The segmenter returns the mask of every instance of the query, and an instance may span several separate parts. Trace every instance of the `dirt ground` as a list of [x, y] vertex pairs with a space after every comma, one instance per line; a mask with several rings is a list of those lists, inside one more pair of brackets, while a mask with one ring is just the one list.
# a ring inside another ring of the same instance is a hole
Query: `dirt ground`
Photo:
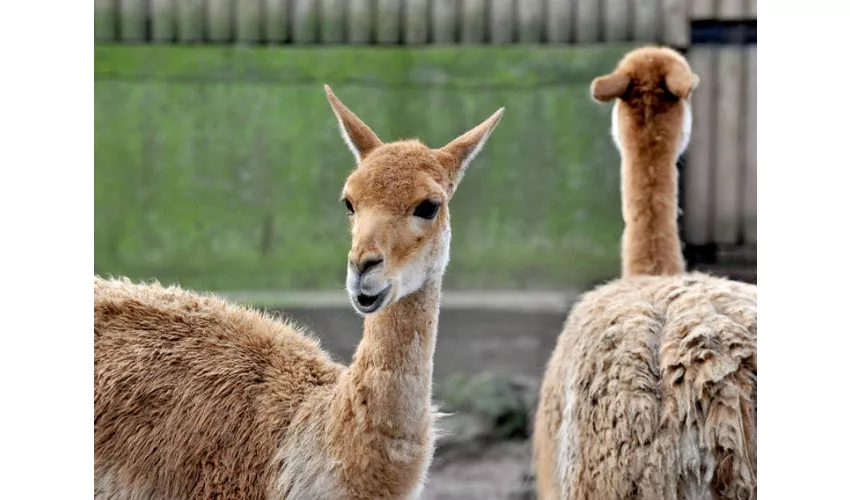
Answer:
[[506, 441], [489, 447], [471, 456], [435, 457], [429, 480], [424, 491], [423, 500], [534, 500], [533, 483], [528, 475], [531, 458], [529, 441]]

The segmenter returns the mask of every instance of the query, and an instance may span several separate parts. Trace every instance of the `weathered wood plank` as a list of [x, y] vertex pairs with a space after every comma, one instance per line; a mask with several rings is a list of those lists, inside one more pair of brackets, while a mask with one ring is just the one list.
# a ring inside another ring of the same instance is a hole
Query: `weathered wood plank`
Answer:
[[203, 35], [203, 0], [181, 0], [176, 3], [177, 11], [177, 37], [180, 42], [187, 43], [192, 43], [200, 41]]
[[628, 39], [628, 26], [630, 18], [629, 0], [604, 0], [604, 40], [607, 42], [620, 42]]
[[172, 0], [150, 0], [152, 13], [152, 39], [157, 42], [169, 42], [174, 38], [175, 18], [175, 6]]
[[459, 20], [456, 18], [457, 10], [455, 0], [432, 0], [433, 4], [432, 17], [432, 35], [433, 43], [440, 44], [449, 44], [455, 42], [456, 24]]
[[292, 25], [292, 41], [297, 44], [314, 43], [318, 41], [318, 3], [314, 0], [290, 0], [293, 2], [292, 9], [293, 22]]
[[261, 31], [260, 26], [263, 21], [261, 18], [261, 2], [264, 0], [236, 0], [236, 42], [255, 43], [261, 40]]
[[715, 18], [716, 14], [715, 5], [715, 0], [691, 0], [691, 7], [690, 18], [695, 20]]
[[289, 0], [260, 0], [265, 2], [264, 16], [262, 20], [265, 24], [265, 37], [267, 42], [271, 44], [277, 44], [285, 41], [289, 35], [287, 19]]
[[576, 29], [576, 41], [579, 43], [591, 43], [601, 41], [600, 24], [600, 17], [601, 13], [600, 4], [600, 0], [575, 0], [575, 13], [576, 19], [574, 25]]
[[423, 44], [428, 41], [428, 31], [429, 17], [428, 6], [429, 0], [406, 0], [404, 12], [405, 21], [404, 28], [404, 43], [410, 45]]
[[687, 0], [662, 0], [662, 6], [663, 26], [664, 30], [662, 38], [664, 44], [675, 47], [686, 47], [690, 41], [690, 20], [688, 17]]
[[634, 12], [633, 17], [634, 29], [633, 31], [635, 40], [642, 42], [656, 42], [659, 38], [661, 23], [659, 4], [660, 0], [636, 0], [634, 3]]
[[700, 78], [700, 83], [692, 98], [693, 126], [684, 181], [684, 229], [686, 242], [697, 245], [708, 243], [711, 237], [712, 205], [711, 197], [714, 190], [712, 184], [713, 177], [712, 173], [716, 149], [714, 145], [715, 113], [713, 96], [715, 88], [715, 54], [713, 49], [701, 46], [691, 48], [688, 57], [692, 69]]
[[399, 0], [376, 0], [377, 16], [378, 23], [377, 26], [377, 42], [383, 44], [397, 44], [401, 39], [401, 29], [400, 16], [401, 12]]
[[718, 65], [714, 76], [717, 80], [717, 106], [718, 117], [715, 130], [717, 158], [714, 170], [715, 188], [714, 205], [714, 238], [717, 243], [736, 243], [739, 234], [741, 189], [742, 147], [741, 137], [743, 132], [742, 115], [742, 107], [743, 49], [732, 46], [723, 46], [712, 49], [717, 51]]
[[348, 37], [347, 42], [358, 44], [369, 43], [371, 36], [373, 18], [371, 0], [348, 0]]
[[95, 0], [95, 16], [94, 20], [95, 30], [95, 39], [98, 41], [110, 41], [114, 40], [115, 30], [115, 2], [112, 0]]
[[746, 13], [749, 9], [748, 0], [718, 0], [718, 19], [730, 19], [735, 20], [744, 18]]
[[462, 2], [461, 39], [462, 43], [479, 44], [485, 42], [485, 23], [489, 22], [485, 18], [485, 0], [466, 0]]
[[145, 22], [147, 15], [146, 2], [143, 0], [119, 0], [120, 12], [120, 37], [122, 41], [139, 42], [144, 41], [145, 35]]
[[320, 38], [323, 43], [341, 43], [345, 41], [345, 18], [346, 0], [321, 0], [320, 5]]
[[514, 13], [512, 0], [491, 0], [491, 9], [490, 30], [491, 38], [490, 42], [496, 44], [503, 44], [513, 42], [513, 36], [515, 25]]
[[546, 0], [547, 4], [547, 16], [546, 21], [547, 38], [550, 43], [566, 43], [570, 41], [570, 37], [572, 33], [572, 25], [571, 27], [573, 8], [573, 2], [560, 0]]
[[744, 189], [744, 242], [749, 243], [756, 243], [757, 237], [757, 56], [756, 46], [750, 46], [746, 49], [746, 110], [745, 131], [746, 135], [745, 150], [745, 172], [746, 170]]
[[524, 0], [517, 3], [518, 12], [519, 32], [518, 38], [521, 43], [540, 43], [543, 38], [543, 0]]
[[208, 39], [215, 42], [224, 42], [230, 39], [233, 33], [232, 6], [230, 0], [206, 0], [207, 10], [206, 27]]

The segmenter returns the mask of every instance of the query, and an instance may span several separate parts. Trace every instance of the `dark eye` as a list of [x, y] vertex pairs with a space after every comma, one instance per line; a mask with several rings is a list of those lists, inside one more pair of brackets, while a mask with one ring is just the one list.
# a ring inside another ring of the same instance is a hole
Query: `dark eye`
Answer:
[[413, 215], [425, 219], [433, 219], [437, 214], [441, 205], [426, 200], [419, 204], [415, 209]]
[[354, 209], [351, 203], [348, 199], [345, 199], [343, 200], [347, 210], [349, 216], [354, 214]]

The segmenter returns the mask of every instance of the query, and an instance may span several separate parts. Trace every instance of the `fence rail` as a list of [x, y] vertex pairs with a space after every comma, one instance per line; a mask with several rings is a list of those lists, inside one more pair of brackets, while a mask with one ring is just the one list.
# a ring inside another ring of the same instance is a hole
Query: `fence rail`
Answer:
[[149, 43], [308, 44], [367, 44], [410, 45], [467, 43], [476, 44], [576, 44], [602, 42], [655, 42], [680, 47], [689, 45], [691, 20], [709, 18], [755, 18], [757, 0], [95, 0], [95, 39], [102, 42]]

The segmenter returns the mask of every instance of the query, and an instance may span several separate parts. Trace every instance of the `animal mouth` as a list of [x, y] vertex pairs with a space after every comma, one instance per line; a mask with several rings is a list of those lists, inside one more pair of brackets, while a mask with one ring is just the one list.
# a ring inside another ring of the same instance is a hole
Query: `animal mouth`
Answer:
[[361, 293], [356, 295], [355, 300], [355, 307], [362, 313], [367, 314], [375, 311], [381, 307], [391, 291], [392, 285], [390, 284], [384, 289], [376, 295], [370, 295]]

